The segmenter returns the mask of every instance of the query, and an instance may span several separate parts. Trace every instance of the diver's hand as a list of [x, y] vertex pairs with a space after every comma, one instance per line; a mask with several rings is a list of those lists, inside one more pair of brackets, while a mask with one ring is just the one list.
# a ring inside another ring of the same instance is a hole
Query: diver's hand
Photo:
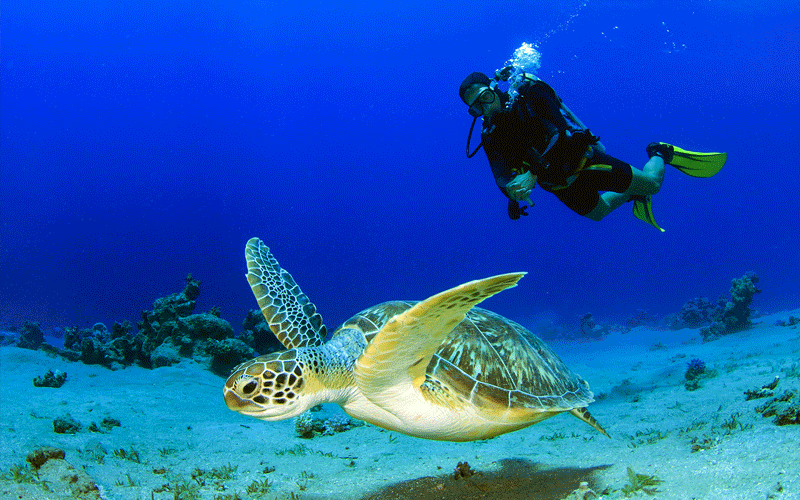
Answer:
[[516, 176], [507, 184], [505, 188], [508, 195], [512, 200], [525, 201], [533, 207], [533, 203], [530, 198], [530, 195], [537, 182], [537, 176], [530, 173], [529, 171]]
[[519, 220], [521, 216], [527, 216], [527, 206], [520, 207], [519, 203], [515, 200], [509, 200], [508, 205], [508, 214], [511, 220]]

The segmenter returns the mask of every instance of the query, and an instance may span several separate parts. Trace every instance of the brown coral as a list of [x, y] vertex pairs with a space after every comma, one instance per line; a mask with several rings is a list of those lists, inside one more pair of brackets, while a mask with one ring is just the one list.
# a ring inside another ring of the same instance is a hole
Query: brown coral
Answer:
[[65, 451], [54, 447], [39, 447], [27, 456], [26, 461], [31, 464], [32, 467], [37, 470], [48, 460], [52, 458], [64, 460], [65, 456]]
[[454, 470], [454, 479], [457, 480], [467, 478], [473, 476], [477, 471], [472, 470], [470, 466], [467, 462], [458, 462], [458, 463]]

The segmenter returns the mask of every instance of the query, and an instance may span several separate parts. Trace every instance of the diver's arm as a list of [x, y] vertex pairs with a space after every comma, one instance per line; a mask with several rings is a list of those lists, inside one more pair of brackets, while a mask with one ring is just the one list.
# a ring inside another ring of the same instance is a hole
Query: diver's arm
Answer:
[[514, 177], [512, 170], [508, 166], [503, 157], [491, 147], [487, 147], [484, 143], [484, 148], [497, 185], [503, 193], [508, 197], [506, 186]]
[[497, 185], [509, 200], [518, 201], [527, 201], [532, 207], [533, 203], [530, 199], [530, 195], [537, 181], [537, 175], [530, 171], [528, 171], [514, 175], [512, 171], [508, 168], [506, 162], [498, 155], [495, 161], [489, 160], [494, 174]]

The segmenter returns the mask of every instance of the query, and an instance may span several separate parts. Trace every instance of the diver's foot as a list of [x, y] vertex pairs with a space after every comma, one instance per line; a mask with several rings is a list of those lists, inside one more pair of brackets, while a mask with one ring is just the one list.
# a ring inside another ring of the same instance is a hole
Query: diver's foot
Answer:
[[649, 157], [658, 156], [663, 159], [665, 164], [671, 163], [674, 153], [674, 147], [671, 145], [666, 143], [652, 142], [647, 146], [646, 151]]

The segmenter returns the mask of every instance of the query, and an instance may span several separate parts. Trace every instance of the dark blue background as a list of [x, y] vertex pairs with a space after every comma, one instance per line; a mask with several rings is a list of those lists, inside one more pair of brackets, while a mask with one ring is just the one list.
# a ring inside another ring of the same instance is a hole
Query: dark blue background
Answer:
[[[468, 280], [508, 271], [530, 271], [519, 287], [492, 299], [486, 305], [529, 326], [543, 318], [569, 323], [587, 310], [602, 318], [623, 318], [640, 308], [659, 315], [677, 311], [690, 297], [727, 292], [731, 279], [756, 270], [764, 290], [754, 305], [766, 310], [800, 306], [800, 242], [798, 238], [800, 7], [783, 2], [591, 2], [335, 2], [121, 1], [5, 2], [2, 20], [2, 111], [0, 319], [11, 324], [34, 319], [46, 327], [137, 319], [155, 298], [180, 290], [189, 271], [202, 282], [199, 310], [218, 305], [237, 331], [247, 309], [257, 306], [246, 283], [243, 250], [248, 237], [260, 236], [316, 304], [331, 328], [364, 307], [393, 298], [419, 299]], [[729, 165], [714, 179], [694, 179], [670, 168], [653, 208], [664, 234], [633, 218], [627, 205], [598, 224], [575, 215], [549, 194], [537, 188], [529, 218], [512, 222], [482, 152], [470, 161], [463, 155], [470, 118], [456, 91], [467, 73], [498, 69], [522, 42], [539, 42], [543, 58], [539, 74], [604, 142], [611, 154], [640, 167], [647, 159], [643, 148], [651, 141], [670, 141], [689, 149], [728, 151]]]

